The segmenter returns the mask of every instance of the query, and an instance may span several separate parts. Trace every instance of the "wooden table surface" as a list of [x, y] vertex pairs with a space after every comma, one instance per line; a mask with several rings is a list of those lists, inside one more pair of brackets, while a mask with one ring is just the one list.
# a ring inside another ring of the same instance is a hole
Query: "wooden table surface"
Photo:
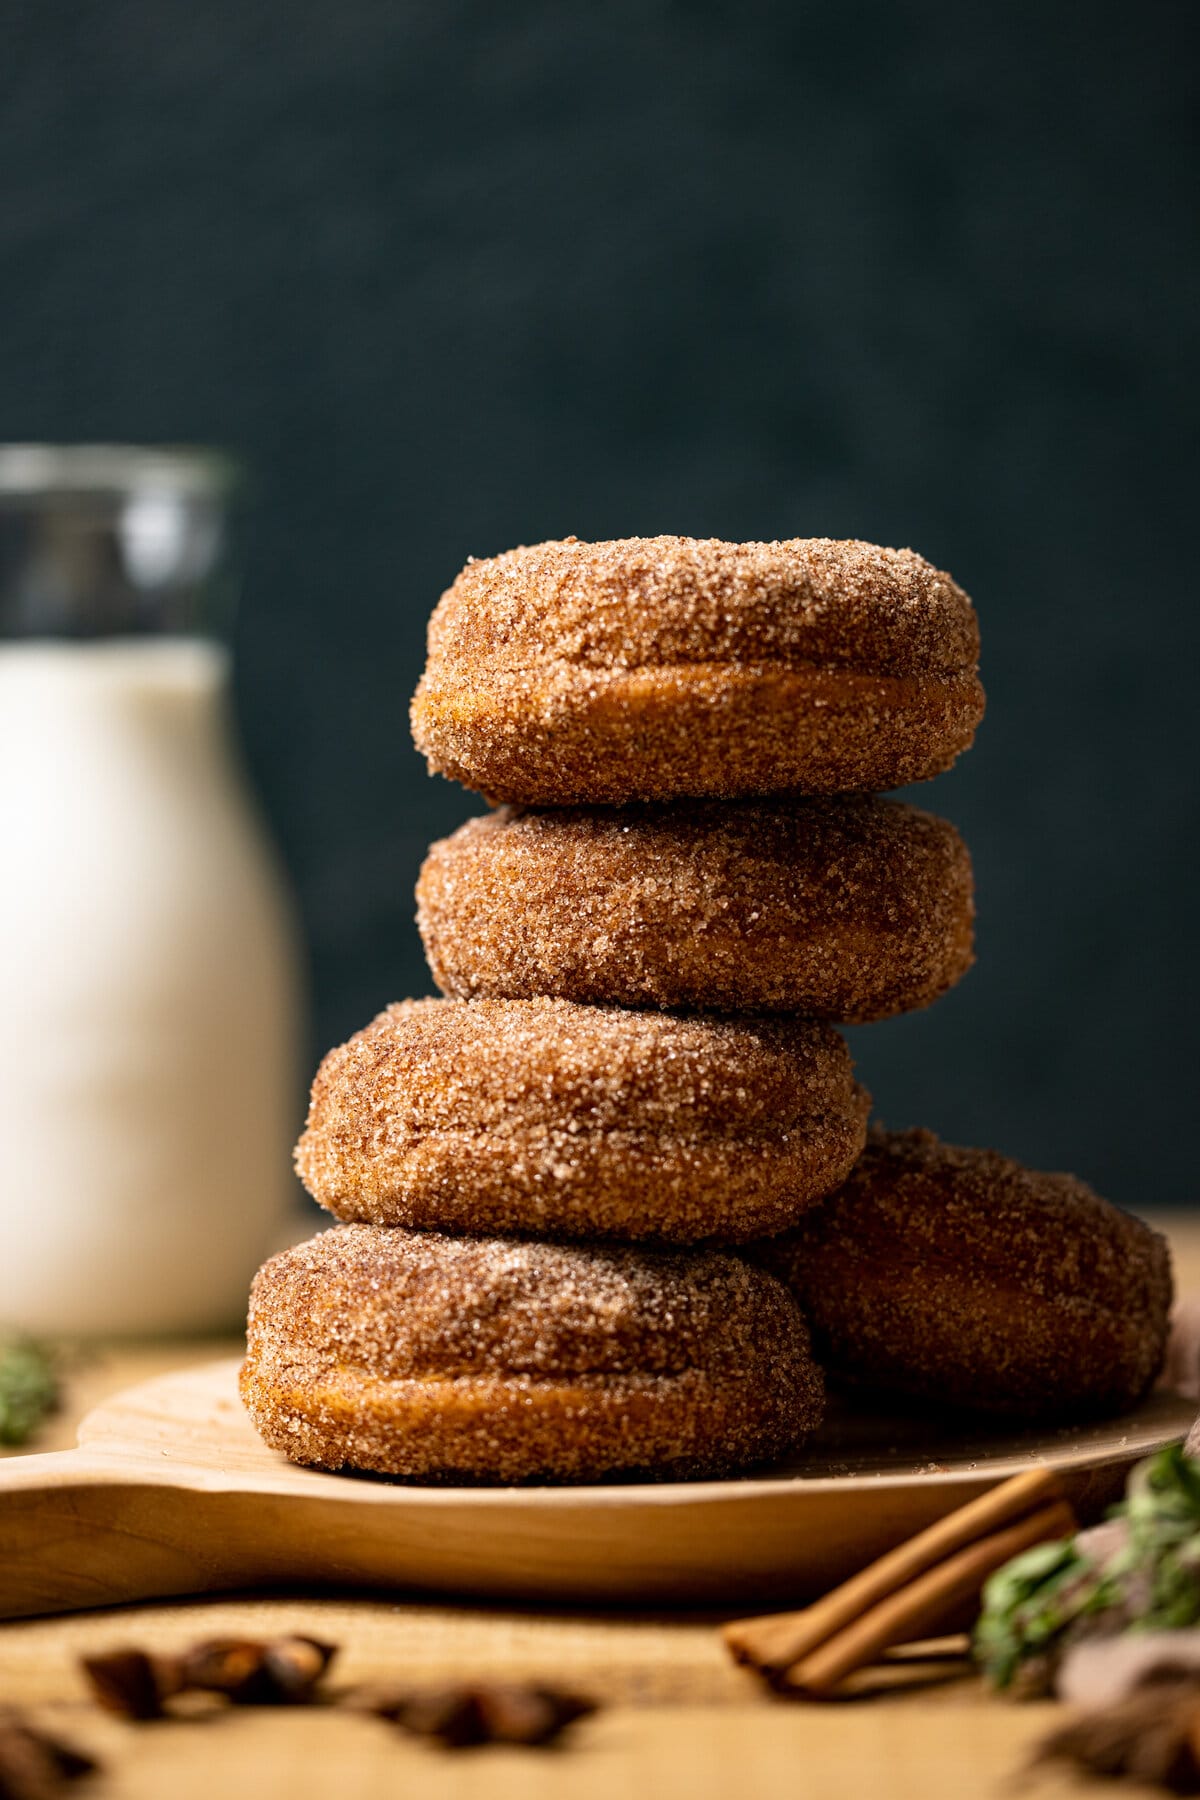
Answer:
[[[105, 1773], [76, 1790], [97, 1800], [240, 1800], [319, 1800], [344, 1795], [367, 1800], [405, 1794], [461, 1800], [541, 1800], [566, 1793], [584, 1800], [708, 1800], [708, 1796], [786, 1796], [788, 1800], [967, 1800], [974, 1796], [1115, 1794], [1113, 1786], [1024, 1771], [1031, 1748], [1062, 1710], [1050, 1703], [1018, 1704], [990, 1697], [973, 1676], [826, 1705], [778, 1701], [729, 1662], [710, 1618], [560, 1613], [407, 1603], [402, 1596], [322, 1598], [283, 1594], [140, 1606], [0, 1625], [0, 1703], [14, 1703], [103, 1760]], [[231, 1711], [210, 1718], [137, 1726], [103, 1714], [90, 1701], [76, 1661], [81, 1653], [128, 1644], [165, 1649], [216, 1634], [263, 1636], [288, 1631], [311, 1634], [341, 1645], [336, 1680], [415, 1686], [476, 1677], [547, 1678], [580, 1689], [604, 1704], [550, 1751], [492, 1747], [455, 1752], [428, 1747], [375, 1720], [325, 1710]], [[74, 1371], [66, 1409], [30, 1448], [69, 1446], [79, 1416], [107, 1394], [164, 1370], [229, 1352], [228, 1343], [105, 1349]], [[1181, 1292], [1200, 1292], [1200, 1220], [1168, 1218]], [[1132, 1797], [1150, 1790], [1121, 1786]]]

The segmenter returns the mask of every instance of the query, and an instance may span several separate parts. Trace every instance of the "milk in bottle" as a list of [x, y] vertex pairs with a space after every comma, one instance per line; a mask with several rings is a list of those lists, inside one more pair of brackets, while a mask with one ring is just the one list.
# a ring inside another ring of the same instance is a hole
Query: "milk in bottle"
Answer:
[[292, 1188], [288, 1151], [297, 1129], [298, 959], [291, 907], [236, 759], [230, 722], [228, 652], [199, 631], [221, 557], [222, 471], [204, 460], [126, 451], [6, 451], [0, 456], [0, 1322], [48, 1333], [147, 1333], [231, 1326], [243, 1312], [249, 1276], [279, 1234]]

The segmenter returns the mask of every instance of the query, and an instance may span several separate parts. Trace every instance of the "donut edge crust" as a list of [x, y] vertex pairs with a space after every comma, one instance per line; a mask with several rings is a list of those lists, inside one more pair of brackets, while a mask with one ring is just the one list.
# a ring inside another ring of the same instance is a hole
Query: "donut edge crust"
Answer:
[[444, 776], [498, 804], [506, 802], [541, 806], [626, 803], [692, 797], [726, 798], [890, 791], [929, 780], [948, 770], [972, 744], [986, 704], [977, 675], [893, 677], [824, 670], [726, 664], [610, 672], [581, 671], [553, 664], [518, 677], [495, 672], [488, 679], [427, 670], [414, 697], [410, 727], [430, 773]]

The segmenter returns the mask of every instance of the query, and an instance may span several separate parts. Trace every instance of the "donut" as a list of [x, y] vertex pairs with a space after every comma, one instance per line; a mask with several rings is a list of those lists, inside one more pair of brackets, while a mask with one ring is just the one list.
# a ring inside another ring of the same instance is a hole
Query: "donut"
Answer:
[[1172, 1286], [1168, 1247], [1162, 1235], [1106, 1202], [1073, 1175], [1037, 1173], [990, 1150], [948, 1147], [927, 1130], [891, 1134], [873, 1126], [866, 1151], [844, 1186], [804, 1219], [794, 1233], [764, 1250], [765, 1263], [785, 1279], [809, 1317], [818, 1354], [832, 1380], [964, 1409], [1036, 1419], [1111, 1414], [1130, 1408], [1147, 1392], [1164, 1360]]
[[314, 1083], [307, 1127], [297, 1149], [297, 1169], [313, 1197], [342, 1220], [450, 1231], [523, 1232], [688, 1244], [705, 1239], [733, 1243], [783, 1231], [846, 1176], [864, 1145], [869, 1097], [856, 1085], [845, 1041], [826, 1025], [798, 1020], [682, 1017], [587, 1007], [555, 999], [454, 1001], [430, 999], [395, 1004], [323, 1060]]
[[961, 839], [949, 823], [903, 803], [863, 796], [537, 811], [506, 808], [475, 819], [431, 847], [417, 885], [418, 923], [435, 981], [445, 993], [463, 998], [547, 994], [589, 1003], [740, 1011], [790, 1011], [855, 1024], [926, 1006], [958, 981], [973, 961], [972, 863]]
[[469, 562], [436, 607], [429, 626], [427, 664], [412, 705], [412, 732], [430, 767], [496, 800], [545, 805], [702, 797], [888, 790], [937, 775], [970, 746], [985, 705], [977, 674], [979, 629], [971, 602], [951, 578], [914, 553], [851, 540], [805, 539], [743, 544], [662, 535], [587, 544], [571, 537]]
[[490, 1237], [463, 1237], [354, 1224], [337, 1226], [265, 1263], [253, 1283], [240, 1394], [262, 1438], [293, 1461], [333, 1469], [369, 1470], [426, 1481], [589, 1481], [622, 1472], [672, 1479], [720, 1475], [785, 1454], [820, 1422], [823, 1380], [811, 1356], [805, 1322], [781, 1283], [737, 1257], [710, 1251], [671, 1252]]

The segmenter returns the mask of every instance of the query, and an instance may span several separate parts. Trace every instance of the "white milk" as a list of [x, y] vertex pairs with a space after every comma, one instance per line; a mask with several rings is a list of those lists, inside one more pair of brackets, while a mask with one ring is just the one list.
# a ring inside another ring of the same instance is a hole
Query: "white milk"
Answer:
[[186, 1331], [233, 1324], [244, 1315], [248, 1279], [278, 1233], [291, 1186], [289, 1148], [296, 1133], [297, 961], [287, 901], [229, 748], [226, 653], [201, 640], [124, 638], [95, 643], [0, 643], [0, 1321], [44, 1332], [100, 1333]]

